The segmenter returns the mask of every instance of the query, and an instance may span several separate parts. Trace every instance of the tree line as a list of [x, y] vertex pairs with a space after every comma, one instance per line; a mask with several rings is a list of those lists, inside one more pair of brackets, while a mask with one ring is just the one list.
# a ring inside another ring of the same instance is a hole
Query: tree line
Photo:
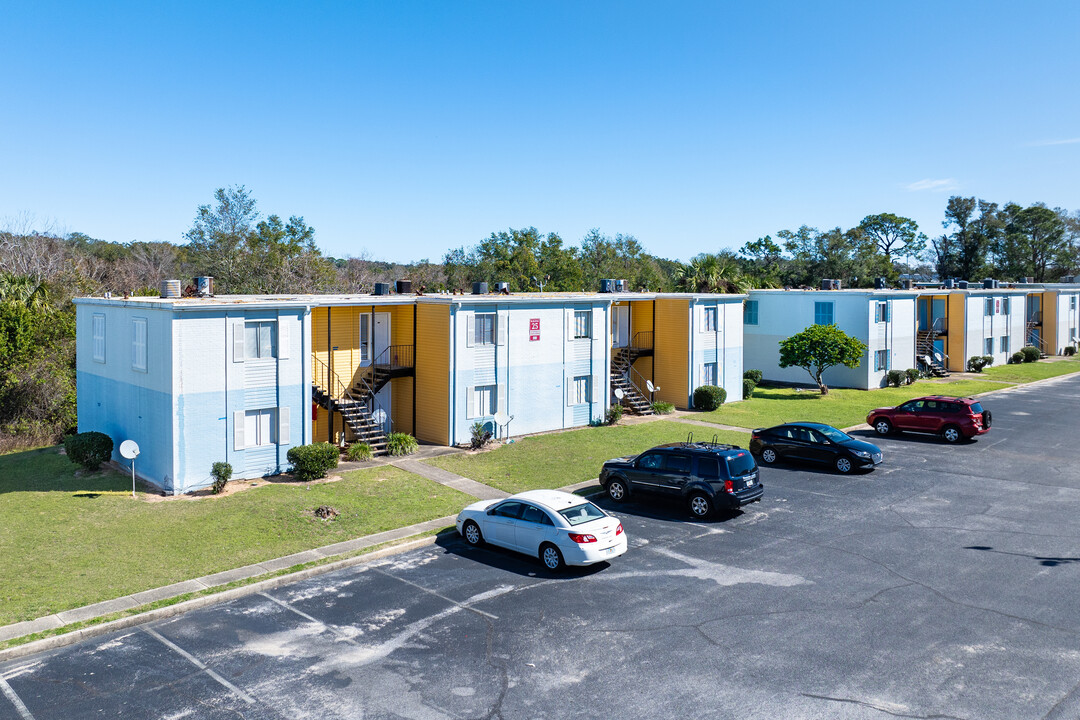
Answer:
[[375, 260], [363, 254], [338, 258], [324, 255], [315, 241], [315, 230], [300, 216], [263, 215], [248, 188], [237, 186], [215, 190], [212, 202], [199, 207], [182, 243], [136, 241], [121, 243], [94, 238], [79, 232], [60, 234], [21, 218], [0, 229], [0, 450], [55, 442], [75, 426], [75, 329], [73, 296], [104, 294], [157, 295], [163, 279], [211, 275], [218, 294], [370, 293], [375, 283], [409, 278], [418, 292], [468, 292], [473, 281], [507, 282], [511, 291], [597, 291], [601, 278], [625, 279], [630, 290], [705, 292], [743, 292], [752, 288], [816, 286], [821, 278], [838, 278], [848, 287], [871, 287], [876, 276], [893, 282], [905, 273], [940, 277], [1057, 280], [1060, 276], [1080, 274], [1080, 214], [1038, 203], [1025, 207], [957, 196], [947, 200], [941, 234], [927, 235], [910, 219], [887, 213], [868, 216], [854, 228], [821, 230], [805, 226], [746, 242], [740, 249], [700, 253], [686, 263], [649, 254], [634, 236], [591, 230], [576, 243], [531, 227], [494, 232], [474, 245], [449, 250], [440, 260], [398, 263]]

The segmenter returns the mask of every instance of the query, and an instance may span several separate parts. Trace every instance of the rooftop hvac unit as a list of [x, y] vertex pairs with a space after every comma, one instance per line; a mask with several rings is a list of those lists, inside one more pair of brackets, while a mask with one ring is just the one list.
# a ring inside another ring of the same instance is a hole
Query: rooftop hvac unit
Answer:
[[887, 289], [888, 285], [887, 278], [883, 277], [876, 277], [874, 283], [874, 289], [879, 290]]
[[947, 278], [944, 283], [944, 289], [952, 289], [956, 287], [956, 282], [954, 278]]
[[963, 289], [964, 290], [968, 289], [970, 283], [966, 280], [959, 280], [958, 285], [959, 289]]
[[822, 279], [821, 282], [821, 287], [820, 285], [821, 290], [830, 290], [834, 289], [833, 284], [833, 280], [829, 279]]
[[177, 298], [181, 297], [181, 284], [180, 280], [174, 279], [168, 279], [161, 282], [160, 296], [163, 298]]
[[214, 295], [213, 282], [214, 278], [210, 276], [198, 276], [193, 279], [193, 286], [195, 290], [195, 294], [200, 297], [209, 297]]
[[993, 289], [995, 286], [995, 282], [992, 278], [987, 278], [983, 280], [983, 289]]
[[615, 281], [612, 279], [601, 279], [599, 292], [604, 293], [611, 293], [615, 291]]
[[412, 294], [412, 282], [409, 280], [396, 280], [396, 290], [397, 294]]
[[501, 293], [509, 293], [509, 282], [495, 282], [495, 288], [496, 292]]
[[472, 295], [483, 295], [488, 293], [488, 282], [474, 282], [472, 285]]
[[906, 278], [902, 280], [902, 288], [906, 290], [911, 290], [914, 286], [914, 280], [910, 278]]
[[374, 289], [373, 294], [379, 296], [390, 295], [390, 287], [389, 283], [378, 282], [374, 284]]

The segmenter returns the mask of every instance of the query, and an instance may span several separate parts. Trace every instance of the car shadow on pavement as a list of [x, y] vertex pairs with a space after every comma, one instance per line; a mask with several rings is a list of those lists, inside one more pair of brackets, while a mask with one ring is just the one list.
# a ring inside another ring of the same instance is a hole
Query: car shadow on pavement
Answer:
[[859, 438], [875, 444], [886, 440], [927, 444], [945, 447], [971, 445], [978, 442], [979, 437], [963, 438], [953, 445], [945, 441], [938, 434], [906, 432], [899, 432], [895, 431], [886, 436], [882, 436], [872, 430], [865, 429], [847, 432], [853, 437]]
[[618, 504], [605, 495], [593, 497], [592, 501], [607, 512], [624, 514], [656, 520], [672, 522], [725, 522], [741, 516], [743, 510], [716, 510], [707, 518], [697, 518], [692, 516], [686, 506], [686, 501], [648, 496], [637, 499], [635, 495]]
[[964, 546], [965, 549], [1008, 555], [1027, 558], [1038, 561], [1040, 565], [1047, 567], [1054, 567], [1067, 564], [1080, 563], [1080, 557], [1065, 557], [1043, 556], [1031, 555], [1031, 554], [997, 550], [990, 546]]
[[808, 474], [824, 476], [839, 479], [856, 476], [865, 476], [874, 474], [874, 469], [865, 468], [853, 468], [849, 473], [841, 473], [831, 466], [817, 463], [779, 460], [771, 465], [758, 466], [763, 469], [761, 477], [764, 485], [768, 487], [769, 476], [775, 473], [792, 474]]
[[560, 571], [549, 571], [537, 557], [532, 557], [515, 551], [485, 543], [477, 547], [471, 546], [461, 537], [455, 529], [447, 528], [437, 534], [434, 544], [442, 549], [448, 554], [453, 554], [495, 569], [525, 577], [544, 579], [571, 579], [590, 576], [609, 567], [609, 563], [601, 562], [588, 566], [566, 566]]

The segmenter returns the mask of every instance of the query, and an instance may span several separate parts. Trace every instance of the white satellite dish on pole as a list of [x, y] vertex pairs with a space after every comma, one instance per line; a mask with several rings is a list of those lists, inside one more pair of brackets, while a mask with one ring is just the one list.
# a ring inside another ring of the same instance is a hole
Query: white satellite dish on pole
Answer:
[[500, 410], [495, 413], [494, 420], [497, 426], [505, 429], [514, 418], [514, 416], [506, 413], [505, 410]]
[[655, 391], [655, 388], [651, 380], [647, 380], [646, 383], [647, 388], [650, 393]]
[[121, 456], [132, 461], [131, 465], [132, 473], [132, 496], [135, 497], [135, 465], [134, 461], [140, 452], [139, 445], [134, 441], [129, 439], [122, 442], [119, 449]]
[[379, 408], [372, 413], [372, 417], [375, 421], [377, 423], [381, 425], [385, 423], [387, 417], [387, 413], [383, 409]]
[[619, 388], [614, 389], [614, 394], [617, 399], [621, 401], [624, 397], [625, 394], [623, 390]]

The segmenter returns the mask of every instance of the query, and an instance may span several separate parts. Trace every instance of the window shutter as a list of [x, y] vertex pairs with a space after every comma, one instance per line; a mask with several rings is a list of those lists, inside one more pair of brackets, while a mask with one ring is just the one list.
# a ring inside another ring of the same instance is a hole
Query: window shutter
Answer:
[[475, 327], [475, 317], [472, 313], [466, 316], [466, 347], [474, 347]]
[[697, 309], [699, 316], [699, 332], [705, 333], [707, 329], [706, 324], [707, 311], [705, 307], [698, 307]]
[[466, 390], [466, 419], [471, 419], [475, 417], [475, 389], [469, 386]]
[[604, 321], [604, 315], [603, 311], [597, 308], [594, 308], [591, 314], [590, 325], [590, 338], [595, 340], [598, 339], [602, 339], [602, 332], [606, 324]]
[[290, 443], [290, 408], [286, 406], [278, 408], [278, 434], [277, 443], [282, 445]]
[[505, 384], [499, 384], [497, 387], [497, 401], [495, 411], [497, 415], [500, 412], [507, 412], [507, 389]]
[[[234, 450], [243, 450], [245, 447], [245, 426], [246, 420], [244, 411], [236, 411], [234, 414]], [[241, 330], [239, 335], [243, 335], [242, 330], [243, 326], [240, 325]]]
[[574, 406], [574, 378], [570, 375], [565, 376], [566, 396], [566, 406]]
[[233, 324], [233, 362], [243, 362], [245, 359], [245, 324], [242, 322], [237, 322]]
[[281, 317], [278, 322], [278, 359], [286, 359], [289, 357], [290, 335], [289, 331], [290, 327], [288, 323], [287, 318]]
[[566, 310], [566, 341], [573, 341], [575, 333], [574, 322], [574, 312], [572, 309]]
[[592, 375], [590, 381], [592, 386], [591, 390], [592, 392], [592, 403], [601, 403], [601, 376], [597, 375]]
[[496, 341], [496, 345], [505, 345], [508, 331], [508, 317], [502, 314], [497, 314], [496, 317], [496, 329], [495, 327]]

